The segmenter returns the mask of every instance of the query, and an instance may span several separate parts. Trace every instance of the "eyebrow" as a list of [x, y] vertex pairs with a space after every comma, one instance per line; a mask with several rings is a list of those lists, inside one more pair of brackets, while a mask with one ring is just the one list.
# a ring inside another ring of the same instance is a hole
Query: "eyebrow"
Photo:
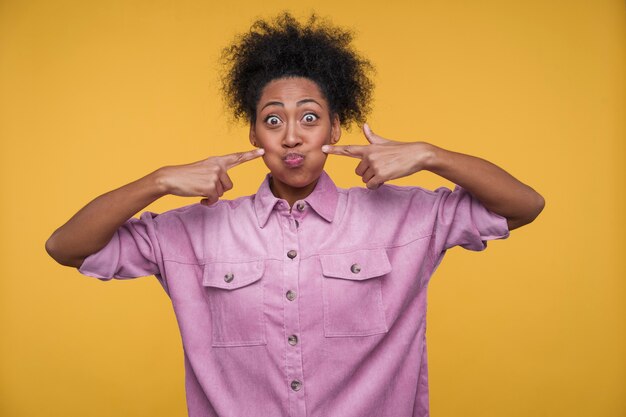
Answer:
[[[316, 104], [321, 107], [322, 107], [320, 103], [319, 103], [315, 100], [311, 98], [307, 98], [299, 101], [295, 105], [300, 106], [304, 104], [312, 102]], [[260, 109], [262, 110], [267, 107], [273, 105], [284, 107], [284, 103], [283, 103], [279, 101], [271, 101], [267, 103]]]

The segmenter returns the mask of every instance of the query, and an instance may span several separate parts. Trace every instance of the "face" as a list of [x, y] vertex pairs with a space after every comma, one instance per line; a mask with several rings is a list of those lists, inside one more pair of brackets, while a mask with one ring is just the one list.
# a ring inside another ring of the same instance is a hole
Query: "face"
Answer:
[[297, 194], [299, 198], [303, 198], [302, 191], [312, 191], [323, 169], [327, 155], [320, 150], [324, 144], [336, 144], [342, 134], [338, 117], [331, 115], [330, 106], [316, 83], [307, 78], [291, 77], [271, 81], [264, 88], [256, 110], [256, 122], [250, 126], [250, 140], [253, 146], [265, 148], [264, 161], [271, 172], [273, 180], [272, 187], [275, 194], [279, 197], [289, 199], [289, 194]]

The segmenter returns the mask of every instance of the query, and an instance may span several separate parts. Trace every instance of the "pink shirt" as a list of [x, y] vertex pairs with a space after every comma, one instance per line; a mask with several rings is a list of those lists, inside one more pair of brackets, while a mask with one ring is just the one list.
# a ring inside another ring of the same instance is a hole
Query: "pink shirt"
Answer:
[[191, 417], [306, 417], [400, 417], [429, 415], [426, 331], [427, 283], [448, 248], [458, 245], [471, 250], [484, 250], [487, 240], [508, 237], [507, 219], [490, 212], [463, 188], [427, 190], [421, 188], [384, 185], [374, 191], [363, 188], [338, 189], [327, 174], [323, 172], [313, 192], [290, 211], [287, 202], [272, 195], [266, 176], [256, 195], [221, 201], [210, 207], [196, 203], [160, 214], [147, 211], [125, 223], [102, 250], [87, 257], [78, 271], [103, 280], [155, 275], [171, 299], [181, 333], [185, 357], [187, 407]]

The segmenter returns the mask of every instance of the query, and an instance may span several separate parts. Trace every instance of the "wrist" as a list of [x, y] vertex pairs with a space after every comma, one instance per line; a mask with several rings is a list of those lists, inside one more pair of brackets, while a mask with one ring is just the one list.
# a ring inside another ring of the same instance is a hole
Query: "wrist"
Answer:
[[150, 187], [156, 197], [161, 197], [167, 195], [171, 193], [170, 186], [168, 182], [167, 167], [162, 167], [148, 175], [147, 179], [148, 178], [150, 183]]
[[429, 143], [423, 142], [418, 142], [418, 163], [421, 170], [432, 171], [436, 169], [441, 158], [441, 153], [443, 149]]

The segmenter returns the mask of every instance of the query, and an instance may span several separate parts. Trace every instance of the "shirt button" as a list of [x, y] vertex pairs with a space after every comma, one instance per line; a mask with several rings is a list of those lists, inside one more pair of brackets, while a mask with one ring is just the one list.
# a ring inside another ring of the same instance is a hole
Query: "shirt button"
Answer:
[[290, 290], [286, 292], [286, 297], [289, 301], [293, 301], [296, 297], [296, 293], [294, 291]]
[[305, 203], [303, 202], [299, 202], [296, 206], [297, 210], [301, 212], [304, 211], [305, 207]]
[[298, 220], [295, 220], [296, 229], [297, 228], [299, 227], [299, 223]]
[[290, 385], [291, 385], [292, 390], [297, 391], [299, 391], [301, 388], [302, 383], [301, 382], [297, 380], [293, 380]]
[[355, 274], [359, 273], [361, 271], [361, 267], [360, 265], [355, 263], [351, 267], [351, 272]]
[[234, 278], [234, 274], [230, 273], [228, 273], [224, 276], [224, 280], [227, 282], [231, 282]]
[[295, 250], [291, 250], [287, 252], [287, 256], [291, 259], [293, 259], [297, 256], [297, 252]]
[[288, 343], [293, 346], [295, 346], [297, 344], [298, 340], [296, 335], [292, 335], [288, 337]]

